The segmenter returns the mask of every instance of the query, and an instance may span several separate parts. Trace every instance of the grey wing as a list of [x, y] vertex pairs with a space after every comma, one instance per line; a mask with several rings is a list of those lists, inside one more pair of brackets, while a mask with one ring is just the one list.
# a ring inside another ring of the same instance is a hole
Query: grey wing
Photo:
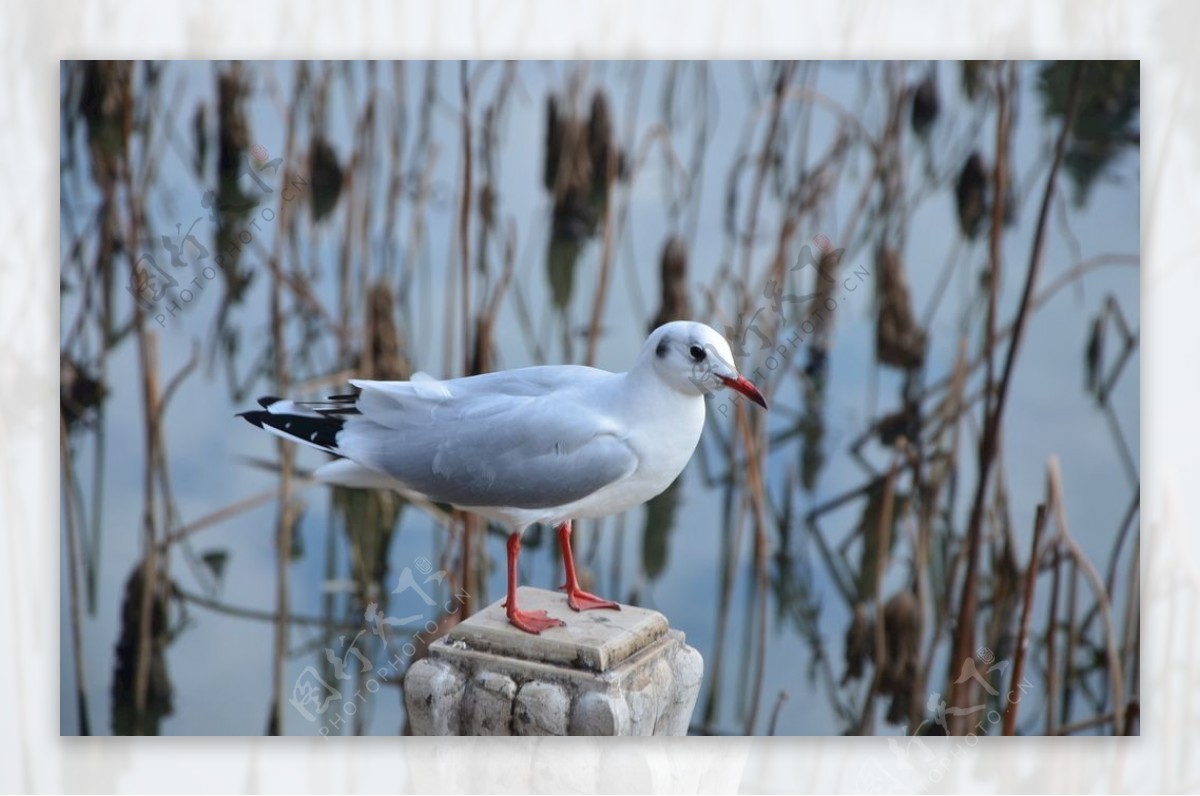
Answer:
[[450, 395], [426, 396], [389, 405], [377, 395], [358, 403], [364, 415], [349, 420], [338, 438], [338, 446], [348, 457], [387, 474], [433, 500], [465, 507], [547, 508], [569, 504], [631, 474], [638, 466], [638, 458], [622, 437], [621, 430], [605, 416], [569, 400], [499, 394], [457, 401]]

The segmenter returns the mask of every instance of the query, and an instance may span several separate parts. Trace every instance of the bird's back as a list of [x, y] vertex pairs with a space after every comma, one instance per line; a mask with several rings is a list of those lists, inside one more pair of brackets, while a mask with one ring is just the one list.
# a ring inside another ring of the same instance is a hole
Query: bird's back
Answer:
[[463, 507], [487, 506], [536, 509], [571, 503], [632, 471], [637, 461], [624, 439], [625, 429], [606, 409], [606, 396], [619, 376], [591, 368], [542, 366], [442, 381], [418, 379], [408, 382], [352, 381], [363, 390], [356, 403], [359, 415], [348, 419], [337, 437], [339, 453], [385, 474], [433, 500]]

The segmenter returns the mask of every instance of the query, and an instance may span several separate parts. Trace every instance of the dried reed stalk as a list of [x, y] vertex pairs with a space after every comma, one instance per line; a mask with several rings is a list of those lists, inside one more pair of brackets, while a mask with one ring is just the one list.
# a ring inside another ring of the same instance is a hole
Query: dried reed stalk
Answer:
[[[979, 554], [981, 546], [983, 513], [989, 477], [998, 449], [998, 438], [1009, 385], [1027, 320], [1034, 289], [1041, 266], [1047, 222], [1066, 148], [1079, 100], [1083, 64], [1078, 64], [1073, 74], [1066, 116], [1056, 144], [1032, 244], [1026, 278], [1010, 344], [992, 410], [986, 416], [979, 451], [979, 473], [967, 529], [966, 570], [963, 579], [959, 602], [959, 615], [948, 665], [950, 704], [963, 704], [967, 682], [956, 683], [953, 674], [962, 663], [973, 656], [976, 614], [979, 600]], [[965, 719], [954, 716], [953, 729], [959, 734], [965, 729]]]

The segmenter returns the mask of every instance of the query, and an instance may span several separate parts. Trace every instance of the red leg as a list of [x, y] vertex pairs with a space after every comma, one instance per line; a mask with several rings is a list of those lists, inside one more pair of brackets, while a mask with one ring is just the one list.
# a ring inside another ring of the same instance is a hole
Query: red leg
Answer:
[[520, 611], [517, 607], [517, 590], [518, 570], [517, 563], [520, 550], [520, 531], [511, 534], [507, 543], [508, 593], [505, 605], [507, 618], [512, 625], [525, 632], [538, 635], [544, 630], [555, 627], [566, 626], [564, 621], [549, 617], [546, 611]]
[[620, 610], [620, 606], [615, 602], [603, 599], [580, 589], [574, 563], [570, 544], [571, 528], [571, 523], [569, 519], [557, 527], [560, 546], [563, 557], [566, 575], [566, 582], [563, 587], [567, 593], [567, 599], [569, 607], [576, 611], [580, 611], [604, 608]]

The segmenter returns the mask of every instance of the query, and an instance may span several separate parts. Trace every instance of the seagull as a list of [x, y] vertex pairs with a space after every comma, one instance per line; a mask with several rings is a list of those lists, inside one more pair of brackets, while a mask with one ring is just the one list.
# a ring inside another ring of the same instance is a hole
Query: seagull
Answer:
[[615, 373], [584, 366], [537, 366], [441, 380], [419, 372], [408, 381], [350, 380], [359, 392], [309, 403], [263, 396], [260, 409], [238, 415], [272, 434], [331, 453], [338, 457], [316, 470], [317, 481], [352, 487], [388, 488], [474, 513], [508, 526], [506, 617], [513, 626], [532, 635], [566, 624], [542, 611], [520, 611], [517, 601], [517, 566], [523, 530], [538, 522], [555, 527], [563, 555], [567, 603], [572, 610], [618, 609], [618, 604], [581, 590], [570, 545], [572, 520], [605, 516], [626, 511], [662, 493], [680, 474], [697, 446], [705, 420], [705, 395], [729, 387], [766, 409], [762, 393], [735, 369], [729, 344], [718, 332], [700, 322], [674, 321], [654, 329], [628, 372]]

